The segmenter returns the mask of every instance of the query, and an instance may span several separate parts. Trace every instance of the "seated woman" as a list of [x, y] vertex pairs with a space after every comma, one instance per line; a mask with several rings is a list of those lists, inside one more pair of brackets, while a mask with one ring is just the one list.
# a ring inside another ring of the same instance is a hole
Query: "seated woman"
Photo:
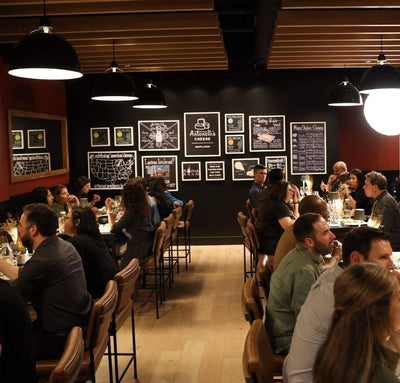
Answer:
[[94, 212], [88, 207], [74, 207], [68, 212], [64, 227], [64, 233], [70, 236], [67, 240], [72, 243], [78, 252], [82, 259], [87, 286], [89, 292], [93, 298], [100, 298], [104, 293], [105, 287], [108, 281], [114, 278], [117, 268], [115, 263], [110, 254], [109, 250], [100, 233]]
[[43, 203], [51, 206], [53, 204], [54, 198], [52, 194], [48, 188], [44, 187], [37, 187], [31, 191], [31, 203]]
[[352, 209], [364, 209], [366, 215], [371, 215], [372, 205], [371, 200], [366, 196], [363, 187], [365, 179], [363, 172], [359, 169], [354, 169], [349, 171], [349, 178], [346, 183], [342, 184], [342, 188], [345, 194], [345, 198], [348, 198], [351, 205]]
[[394, 371], [399, 359], [400, 348], [397, 332], [400, 328], [400, 313], [399, 284], [395, 275], [386, 269], [372, 263], [363, 263], [350, 266], [336, 279], [334, 287], [335, 310], [327, 339], [318, 353], [314, 367], [314, 383], [341, 383], [345, 382], [364, 383], [399, 382]]
[[[174, 205], [172, 201], [168, 197], [166, 193], [167, 189], [164, 179], [160, 176], [154, 176], [148, 178], [149, 192], [150, 196], [153, 198], [157, 205], [161, 220], [169, 216], [169, 214], [174, 210]], [[183, 201], [182, 202], [183, 205]]]
[[155, 229], [152, 221], [151, 212], [151, 208], [148, 202], [147, 194], [141, 182], [137, 180], [133, 180], [126, 183], [123, 188], [122, 193], [121, 205], [125, 212], [117, 223], [112, 212], [112, 198], [107, 198], [105, 202], [106, 206], [112, 233], [124, 234], [128, 239], [127, 253], [122, 257], [122, 267], [124, 267], [134, 258], [138, 258], [141, 265], [151, 257], [151, 249], [153, 242]]
[[[260, 233], [260, 251], [269, 255], [274, 255], [278, 241], [284, 230], [294, 222], [298, 217], [299, 192], [296, 186], [290, 184], [286, 181], [280, 180], [273, 185], [270, 190], [266, 189], [259, 193], [257, 208], [258, 213], [257, 226]], [[293, 206], [289, 205], [293, 197]]]
[[54, 188], [52, 193], [54, 197], [54, 201], [51, 206], [56, 213], [59, 218], [61, 215], [62, 210], [67, 214], [69, 209], [73, 206], [79, 206], [79, 200], [75, 195], [70, 195], [66, 186], [61, 184]]
[[[78, 199], [83, 198], [87, 198], [89, 202], [89, 198], [90, 184], [90, 179], [84, 176], [80, 176], [74, 181], [72, 189], [73, 194], [77, 196]], [[89, 207], [93, 208], [95, 204], [101, 200], [101, 197], [97, 194], [93, 194], [92, 199], [88, 204]]]

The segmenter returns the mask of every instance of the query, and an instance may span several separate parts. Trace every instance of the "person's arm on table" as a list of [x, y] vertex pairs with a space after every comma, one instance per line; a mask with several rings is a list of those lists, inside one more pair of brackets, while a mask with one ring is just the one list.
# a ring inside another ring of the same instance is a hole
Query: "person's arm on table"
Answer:
[[105, 200], [105, 204], [107, 208], [107, 213], [110, 225], [110, 227], [112, 230], [115, 224], [115, 218], [112, 212], [112, 204], [113, 202], [111, 198], [110, 197]]
[[0, 260], [0, 271], [12, 280], [14, 280], [18, 278], [19, 268], [16, 266], [12, 265], [9, 263], [3, 260]]

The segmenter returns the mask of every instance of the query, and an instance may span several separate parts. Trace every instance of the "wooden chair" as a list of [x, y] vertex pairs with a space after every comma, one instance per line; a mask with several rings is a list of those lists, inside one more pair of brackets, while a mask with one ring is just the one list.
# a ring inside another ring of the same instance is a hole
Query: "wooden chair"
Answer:
[[[96, 383], [95, 373], [100, 363], [106, 349], [109, 345], [109, 328], [116, 305], [118, 296], [116, 281], [109, 281], [106, 286], [104, 294], [92, 307], [88, 326], [85, 341], [85, 350], [81, 366], [77, 380], [90, 380], [94, 383]], [[36, 362], [36, 372], [39, 379], [43, 379], [48, 378], [58, 362], [58, 360], [44, 360]], [[112, 369], [111, 352], [108, 353], [109, 372], [110, 382], [113, 383]]]
[[[118, 298], [116, 308], [113, 314], [109, 332], [113, 340], [114, 369], [116, 382], [118, 383], [122, 380], [130, 365], [133, 361], [134, 371], [134, 378], [137, 379], [136, 346], [135, 333], [134, 310], [133, 297], [135, 290], [137, 280], [140, 272], [139, 261], [138, 259], [134, 258], [126, 267], [115, 275], [114, 278], [117, 284], [118, 294]], [[129, 316], [131, 319], [132, 343], [132, 353], [119, 353], [117, 347], [117, 333]], [[124, 370], [120, 377], [118, 370], [118, 356], [131, 356]]]
[[247, 268], [247, 251], [249, 252], [249, 256], [251, 259], [251, 245], [248, 231], [247, 230], [247, 222], [249, 218], [244, 214], [240, 211], [239, 211], [237, 215], [237, 220], [241, 229], [241, 230], [243, 237], [243, 262], [244, 278], [244, 282], [246, 281], [248, 273]]
[[61, 357], [55, 367], [49, 378], [48, 383], [74, 383], [78, 377], [84, 353], [84, 343], [82, 335], [82, 329], [79, 327], [73, 327], [69, 334]]
[[185, 265], [186, 271], [188, 268], [188, 258], [191, 263], [191, 223], [190, 223], [194, 208], [194, 204], [193, 200], [189, 200], [184, 206], [182, 218], [178, 225], [178, 232], [183, 232], [184, 244], [184, 256], [179, 256], [179, 258], [185, 258]]
[[[168, 272], [165, 279], [169, 279], [169, 288], [171, 289], [174, 281], [174, 277], [173, 268], [174, 270], [173, 255], [171, 249], [172, 232], [176, 221], [173, 212], [168, 217], [163, 220], [166, 224], [166, 233], [162, 251], [163, 257], [162, 256], [163, 264], [163, 271], [166, 269]], [[167, 254], [166, 258], [164, 255]]]
[[250, 219], [247, 222], [246, 226], [251, 246], [250, 267], [250, 275], [252, 276], [255, 274], [256, 268], [260, 254], [259, 250], [260, 244], [257, 231], [255, 226]]
[[273, 265], [271, 262], [271, 256], [264, 254], [260, 254], [259, 257], [256, 270], [256, 279], [258, 284], [262, 289], [265, 298], [267, 301], [269, 293], [270, 283], [273, 270]]
[[[171, 238], [170, 243], [173, 262], [175, 261], [175, 262], [172, 267], [174, 267], [176, 263], [177, 269], [177, 273], [179, 273], [179, 254], [178, 233], [178, 229], [179, 223], [183, 213], [183, 211], [182, 207], [178, 207], [174, 209], [172, 213], [175, 219], [171, 234]], [[176, 256], [173, 255], [174, 247], [174, 243], [176, 247]]]
[[257, 214], [257, 209], [253, 208], [250, 203], [250, 201], [251, 200], [247, 199], [245, 205], [246, 203], [246, 210], [247, 208], [249, 218], [252, 220], [253, 224], [257, 224], [258, 215]]
[[264, 310], [259, 294], [258, 286], [254, 278], [251, 277], [247, 279], [242, 288], [241, 297], [241, 303], [242, 311], [246, 319], [251, 325], [255, 319], [263, 319]]
[[274, 369], [275, 369], [274, 358], [266, 330], [261, 319], [256, 319], [252, 324], [245, 341], [242, 364], [243, 364], [243, 370], [246, 383], [273, 383]]

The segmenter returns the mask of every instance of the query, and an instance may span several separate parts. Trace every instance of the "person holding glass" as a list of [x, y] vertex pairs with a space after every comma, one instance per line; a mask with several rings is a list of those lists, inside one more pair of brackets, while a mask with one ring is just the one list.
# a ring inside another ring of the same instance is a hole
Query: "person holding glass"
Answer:
[[335, 309], [331, 326], [326, 341], [319, 350], [314, 367], [314, 383], [341, 383], [346, 382], [369, 383], [399, 383], [395, 373], [396, 366], [399, 360], [400, 348], [397, 332], [400, 328], [400, 289], [398, 279], [395, 275], [383, 267], [369, 263], [351, 265], [336, 279], [334, 287]]
[[91, 202], [87, 202], [89, 198], [89, 193], [91, 188], [90, 184], [90, 180], [88, 177], [84, 176], [79, 176], [74, 182], [73, 184], [72, 191], [80, 200], [82, 199], [86, 199], [87, 205], [92, 208], [96, 213], [97, 209], [94, 205], [101, 200], [101, 197], [97, 194], [93, 194]]
[[360, 169], [354, 169], [349, 171], [349, 177], [348, 181], [341, 186], [345, 196], [348, 200], [354, 213], [354, 209], [363, 209], [366, 215], [371, 215], [372, 204], [370, 199], [366, 196], [363, 188], [365, 180], [365, 177], [363, 173]]
[[54, 201], [51, 207], [55, 212], [59, 219], [64, 213], [67, 214], [71, 206], [79, 206], [79, 199], [74, 195], [70, 195], [66, 186], [61, 184], [55, 187], [52, 193], [54, 197]]

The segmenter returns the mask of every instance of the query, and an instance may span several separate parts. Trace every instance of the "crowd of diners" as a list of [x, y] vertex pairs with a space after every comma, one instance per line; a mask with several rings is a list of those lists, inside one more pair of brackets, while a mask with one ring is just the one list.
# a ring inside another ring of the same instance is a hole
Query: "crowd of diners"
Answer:
[[[90, 193], [90, 180], [83, 176], [76, 179], [71, 186], [74, 194], [70, 194], [66, 185], [58, 185], [53, 188], [38, 187], [31, 192], [31, 202], [25, 205], [18, 223], [18, 235], [24, 247], [33, 250], [33, 255], [21, 268], [0, 259], [0, 270], [10, 281], [0, 279], [0, 382], [36, 382], [35, 360], [57, 359], [61, 356], [69, 331], [75, 326], [82, 327], [84, 336], [93, 301], [101, 297], [108, 281], [114, 278], [117, 266], [99, 230], [97, 215], [102, 201], [99, 195]], [[123, 186], [119, 211], [115, 211], [112, 198], [107, 198], [104, 202], [112, 234], [119, 235], [127, 242], [127, 250], [122, 256], [122, 268], [136, 257], [141, 265], [152, 256], [151, 251], [155, 231], [161, 220], [165, 218], [178, 206], [182, 206], [184, 202], [171, 195], [163, 178], [156, 176], [148, 179], [137, 177], [131, 179]], [[31, 302], [37, 317], [32, 323], [25, 302]], [[63, 234], [58, 233], [60, 216], [65, 216]]]
[[360, 383], [399, 382], [400, 368], [400, 339], [397, 333], [400, 329], [400, 299], [399, 274], [392, 260], [392, 251], [400, 251], [400, 211], [398, 203], [387, 191], [387, 181], [384, 175], [376, 171], [370, 171], [366, 175], [359, 169], [348, 170], [344, 161], [337, 161], [333, 167], [333, 172], [326, 182], [320, 182], [321, 193], [327, 197], [333, 192], [338, 191], [350, 202], [352, 209], [364, 209], [376, 226], [362, 225], [347, 231], [340, 243], [330, 229], [328, 204], [326, 200], [315, 194], [301, 198], [297, 187], [285, 180], [282, 172], [277, 168], [268, 173], [265, 166], [257, 165], [254, 170], [254, 183], [249, 192], [249, 198], [260, 241], [260, 252], [269, 256], [272, 272], [267, 300], [265, 324], [274, 353], [284, 355], [283, 381], [289, 383], [330, 383], [355, 382]]

